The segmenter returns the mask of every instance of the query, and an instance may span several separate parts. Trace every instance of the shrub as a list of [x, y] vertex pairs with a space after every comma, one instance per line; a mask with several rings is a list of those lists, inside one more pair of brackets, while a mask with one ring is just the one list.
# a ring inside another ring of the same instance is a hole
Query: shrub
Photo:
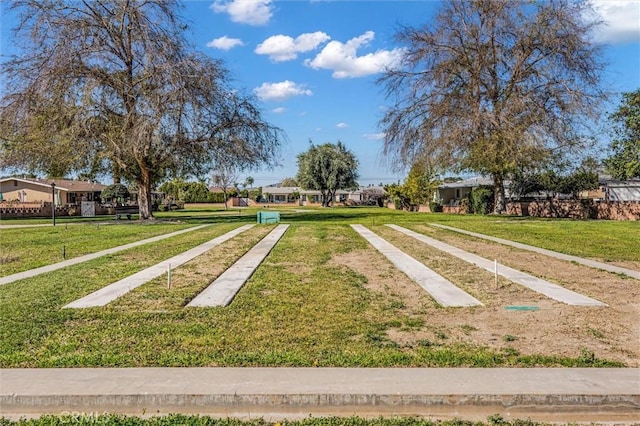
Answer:
[[442, 212], [443, 210], [443, 208], [441, 204], [437, 202], [433, 201], [429, 203], [430, 211], [433, 212]]
[[478, 214], [487, 214], [493, 210], [494, 192], [492, 187], [486, 186], [480, 186], [476, 188], [473, 188], [470, 194], [470, 204], [471, 212]]

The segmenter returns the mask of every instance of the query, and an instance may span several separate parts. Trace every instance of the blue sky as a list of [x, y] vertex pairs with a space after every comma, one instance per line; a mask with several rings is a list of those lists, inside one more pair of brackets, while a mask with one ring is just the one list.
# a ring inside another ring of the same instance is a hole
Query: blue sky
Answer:
[[[236, 86], [253, 93], [258, 97], [267, 120], [283, 129], [289, 137], [282, 147], [280, 165], [271, 171], [262, 170], [249, 173], [255, 180], [255, 185], [268, 185], [296, 175], [296, 155], [308, 148], [310, 140], [317, 143], [342, 141], [359, 159], [360, 185], [367, 185], [404, 180], [404, 173], [394, 173], [386, 167], [381, 156], [382, 138], [378, 125], [385, 103], [381, 88], [373, 83], [383, 69], [396, 63], [401, 52], [393, 39], [399, 25], [417, 26], [430, 23], [440, 4], [436, 1], [280, 0], [193, 0], [184, 2], [183, 16], [190, 24], [190, 36], [196, 48], [224, 61], [232, 73]], [[640, 0], [630, 1], [605, 0], [592, 2], [598, 12], [607, 23], [595, 37], [607, 44], [606, 53], [609, 64], [606, 73], [606, 86], [614, 92], [632, 91], [640, 87]], [[2, 13], [2, 50], [6, 52], [10, 39], [10, 17]]]

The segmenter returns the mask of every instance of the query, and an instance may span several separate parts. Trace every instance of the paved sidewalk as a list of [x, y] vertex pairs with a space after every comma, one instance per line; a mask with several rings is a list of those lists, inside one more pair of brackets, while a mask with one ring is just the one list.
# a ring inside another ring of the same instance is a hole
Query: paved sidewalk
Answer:
[[89, 254], [73, 258], [60, 262], [10, 275], [4, 277], [0, 277], [0, 285], [7, 284], [19, 280], [36, 276], [45, 273], [51, 272], [69, 266], [81, 263], [101, 257], [106, 255], [115, 253], [145, 244], [160, 241], [175, 236], [200, 229], [211, 225], [205, 224], [166, 234], [161, 235], [138, 241]]
[[[52, 223], [48, 224], [35, 224], [15, 225], [8, 225], [0, 224], [0, 229], [16, 229], [27, 228], [48, 227], [53, 227]], [[67, 225], [68, 224], [64, 224], [63, 226]]]
[[[512, 281], [553, 299], [569, 305], [584, 306], [597, 306], [606, 307], [607, 305], [602, 302], [533, 276], [504, 265], [499, 265], [497, 272], [500, 275]], [[494, 262], [437, 240], [401, 227], [396, 225], [389, 224], [387, 226], [397, 231], [409, 236], [458, 258], [491, 272], [495, 271]]]
[[121, 368], [85, 368], [79, 369], [0, 369], [0, 408], [6, 417], [35, 416], [43, 414], [116, 412], [135, 415], [159, 415], [179, 412], [227, 417], [284, 419], [333, 415], [342, 416], [417, 415], [435, 418], [457, 418], [485, 420], [488, 415], [499, 414], [506, 419], [522, 418], [539, 421], [588, 422], [603, 421], [621, 423], [640, 422], [640, 369], [521, 368], [389, 368]]
[[631, 269], [592, 260], [565, 254], [529, 245], [508, 240], [477, 233], [439, 224], [429, 224], [432, 226], [472, 236], [529, 251], [535, 252], [560, 259], [578, 263], [586, 266], [611, 272], [623, 274], [640, 280], [640, 271], [636, 271]]

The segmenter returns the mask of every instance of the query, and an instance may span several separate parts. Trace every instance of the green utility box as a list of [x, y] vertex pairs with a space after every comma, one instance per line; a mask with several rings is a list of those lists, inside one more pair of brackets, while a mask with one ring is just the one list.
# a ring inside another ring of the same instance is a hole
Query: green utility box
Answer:
[[280, 213], [276, 211], [277, 212], [273, 212], [269, 211], [269, 212], [262, 211], [257, 213], [257, 223], [260, 224], [268, 224], [279, 223], [280, 221]]

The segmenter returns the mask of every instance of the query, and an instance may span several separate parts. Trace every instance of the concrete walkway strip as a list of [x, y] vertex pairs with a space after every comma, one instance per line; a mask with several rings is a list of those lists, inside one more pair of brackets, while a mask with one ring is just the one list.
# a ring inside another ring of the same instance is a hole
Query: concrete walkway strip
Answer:
[[207, 242], [141, 271], [94, 292], [63, 307], [66, 308], [83, 308], [103, 306], [113, 301], [145, 283], [167, 272], [169, 267], [174, 268], [183, 264], [208, 251], [254, 226], [254, 224], [242, 226]]
[[590, 267], [603, 270], [610, 272], [624, 274], [630, 277], [640, 280], [640, 271], [638, 271], [605, 263], [553, 251], [529, 245], [491, 236], [464, 230], [444, 225], [436, 224], [429, 224], [432, 226], [476, 237], [525, 250], [535, 252], [560, 259], [578, 263]]
[[65, 261], [33, 269], [10, 275], [4, 277], [0, 277], [0, 285], [7, 284], [19, 280], [33, 277], [41, 274], [51, 272], [69, 266], [81, 263], [107, 255], [115, 253], [146, 244], [163, 240], [175, 236], [200, 229], [211, 225], [205, 224], [162, 235], [157, 236], [142, 240], [92, 253], [66, 260]]
[[[503, 265], [499, 265], [498, 274], [512, 281], [553, 299], [570, 305], [587, 306], [608, 306], [605, 304], [596, 300], [572, 291], [565, 288]], [[439, 241], [396, 225], [386, 225], [389, 227], [404, 234], [412, 237], [424, 243], [432, 246], [486, 270], [492, 273], [495, 273], [495, 265], [494, 261], [489, 260]]]
[[289, 225], [280, 224], [235, 263], [215, 280], [186, 306], [191, 307], [203, 307], [226, 306], [230, 303], [244, 284], [251, 276], [255, 270], [263, 261], [287, 230]]
[[144, 368], [106, 368], [0, 369], [2, 388], [0, 395], [2, 414], [7, 417], [35, 416], [65, 412], [95, 413], [110, 412], [132, 415], [186, 413], [228, 417], [308, 418], [312, 414], [316, 416], [361, 416], [400, 415], [458, 418], [470, 416], [485, 421], [488, 416], [499, 413], [508, 420], [518, 418], [557, 423], [605, 421], [609, 423], [630, 424], [640, 421], [640, 371], [635, 368], [283, 368], [161, 368], [149, 367]]
[[440, 304], [446, 307], [465, 307], [482, 305], [482, 303], [415, 259], [403, 252], [362, 225], [350, 225], [354, 230], [365, 239], [377, 250], [386, 257], [399, 269], [423, 288]]

